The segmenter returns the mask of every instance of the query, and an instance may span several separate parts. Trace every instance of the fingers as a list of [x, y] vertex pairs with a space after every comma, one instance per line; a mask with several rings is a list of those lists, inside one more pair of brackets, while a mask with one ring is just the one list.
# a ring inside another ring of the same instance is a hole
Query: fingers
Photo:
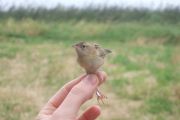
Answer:
[[77, 78], [70, 82], [65, 85], [64, 86], [64, 87], [59, 90], [48, 102], [40, 112], [39, 114], [48, 114], [48, 115], [54, 112], [55, 109], [56, 111], [56, 109], [63, 101], [68, 94], [70, 90], [71, 90], [73, 86], [80, 82], [85, 76], [86, 75], [84, 75], [80, 76], [79, 78]]
[[[86, 75], [83, 75], [71, 81], [65, 85], [64, 86], [64, 87], [59, 90], [48, 102], [48, 104], [50, 104], [57, 108], [62, 102], [65, 98], [74, 85], [78, 84]], [[105, 72], [101, 71], [101, 72], [99, 71], [95, 74], [97, 75], [99, 80], [100, 80], [99, 84], [104, 82], [105, 81], [107, 76]]]
[[[60, 117], [62, 118], [62, 116], [68, 116], [74, 118], [76, 116], [79, 109], [81, 105], [82, 104], [87, 100], [91, 98], [98, 85], [98, 79], [96, 75], [92, 74], [90, 75], [88, 75], [79, 82], [79, 84], [75, 85], [71, 90], [61, 105], [57, 109], [54, 113], [55, 114], [56, 114]], [[74, 116], [71, 116], [72, 115]]]
[[[57, 109], [54, 113], [55, 114], [62, 118], [62, 116], [66, 116], [75, 115], [72, 117], [75, 117], [76, 116], [79, 109], [82, 104], [89, 99], [92, 98], [93, 94], [97, 89], [99, 82], [99, 80], [97, 79], [101, 78], [103, 82], [105, 79], [105, 74], [101, 72], [98, 73], [98, 75], [92, 74], [86, 75], [78, 84], [73, 87], [67, 96], [64, 100], [63, 102]], [[98, 76], [100, 77], [97, 77]]]
[[62, 87], [49, 101], [49, 104], [50, 102], [53, 106], [54, 104], [54, 107], [58, 107], [63, 101], [73, 87], [74, 86], [80, 82], [85, 76], [86, 75], [83, 75], [77, 78], [72, 81], [71, 81]]
[[94, 120], [100, 115], [101, 111], [99, 106], [93, 106], [89, 108], [80, 116], [78, 120]]

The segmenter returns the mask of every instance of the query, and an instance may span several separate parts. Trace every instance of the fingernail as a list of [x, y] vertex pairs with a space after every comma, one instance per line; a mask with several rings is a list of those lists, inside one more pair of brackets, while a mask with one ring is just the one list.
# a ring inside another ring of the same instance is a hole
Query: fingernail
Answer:
[[84, 81], [86, 84], [95, 85], [97, 84], [98, 80], [96, 75], [87, 75], [84, 79]]

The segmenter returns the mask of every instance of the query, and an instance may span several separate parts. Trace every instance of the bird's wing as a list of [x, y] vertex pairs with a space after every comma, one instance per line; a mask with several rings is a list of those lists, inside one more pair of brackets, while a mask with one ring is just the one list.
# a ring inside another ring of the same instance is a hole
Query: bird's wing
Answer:
[[108, 54], [112, 52], [111, 51], [107, 49], [100, 48], [99, 51], [99, 56], [103, 58]]
[[106, 56], [105, 50], [103, 48], [99, 48], [99, 52], [98, 50], [99, 54], [99, 56], [103, 58]]

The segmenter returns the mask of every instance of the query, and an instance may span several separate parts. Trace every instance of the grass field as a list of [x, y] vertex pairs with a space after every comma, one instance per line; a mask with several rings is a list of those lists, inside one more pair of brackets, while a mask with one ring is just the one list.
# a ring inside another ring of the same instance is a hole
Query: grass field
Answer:
[[[180, 29], [178, 25], [160, 24], [126, 23], [108, 23], [86, 22], [82, 21], [78, 22], [49, 22], [35, 21], [28, 19], [17, 21], [11, 19], [0, 21], [0, 120], [31, 120], [35, 118], [39, 110], [58, 89], [67, 82], [84, 73], [84, 71], [75, 63], [76, 55], [71, 45], [79, 41], [94, 41], [101, 44], [105, 47], [110, 49], [114, 52], [110, 55], [109, 55], [103, 69], [108, 75], [108, 79], [106, 83], [102, 85], [101, 89], [108, 97], [107, 104], [102, 105], [102, 114], [98, 120], [177, 120], [180, 116], [180, 43]], [[98, 104], [95, 98], [84, 105], [82, 109], [91, 104]]]

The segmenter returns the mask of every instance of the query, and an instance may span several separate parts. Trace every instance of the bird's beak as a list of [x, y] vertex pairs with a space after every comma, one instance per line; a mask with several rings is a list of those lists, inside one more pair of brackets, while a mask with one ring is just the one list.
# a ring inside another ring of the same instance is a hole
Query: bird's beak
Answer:
[[76, 44], [72, 45], [73, 48], [77, 48], [78, 46], [78, 44]]

